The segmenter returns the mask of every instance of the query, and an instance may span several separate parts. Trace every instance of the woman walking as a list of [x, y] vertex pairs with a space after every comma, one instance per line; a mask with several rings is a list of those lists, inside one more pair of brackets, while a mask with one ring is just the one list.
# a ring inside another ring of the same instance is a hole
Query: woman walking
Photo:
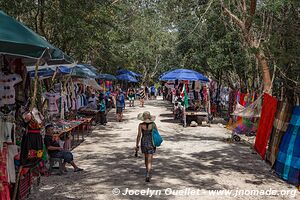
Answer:
[[122, 122], [123, 116], [123, 110], [125, 107], [125, 98], [123, 93], [121, 89], [119, 89], [118, 91], [117, 89], [116, 104], [116, 110], [117, 118], [117, 122]]
[[128, 91], [128, 95], [129, 105], [130, 107], [134, 107], [135, 94], [135, 90], [132, 88], [131, 87]]
[[138, 117], [139, 120], [144, 121], [138, 125], [138, 133], [136, 141], [136, 151], [140, 150], [139, 149], [139, 145], [141, 142], [141, 150], [144, 155], [145, 159], [146, 173], [146, 182], [150, 182], [151, 175], [152, 169], [153, 154], [155, 153], [156, 149], [157, 148], [153, 145], [152, 132], [153, 129], [156, 128], [156, 124], [154, 123], [155, 117], [150, 114], [151, 113], [147, 111], [139, 114]]

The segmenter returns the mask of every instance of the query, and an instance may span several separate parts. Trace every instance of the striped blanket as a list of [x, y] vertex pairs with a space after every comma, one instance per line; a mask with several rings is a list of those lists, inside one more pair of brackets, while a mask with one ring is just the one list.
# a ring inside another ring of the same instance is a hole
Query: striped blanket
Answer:
[[275, 165], [275, 170], [277, 175], [288, 182], [297, 186], [300, 184], [300, 128], [300, 106], [296, 106], [295, 108], [294, 106], [292, 117], [289, 124], [288, 128], [281, 141], [277, 158]]
[[292, 106], [286, 102], [278, 102], [277, 112], [274, 120], [272, 133], [271, 133], [267, 152], [266, 157], [267, 161], [269, 161], [272, 167], [274, 165], [278, 152], [279, 145], [283, 135], [284, 135], [288, 127], [288, 123], [291, 117], [292, 113]]

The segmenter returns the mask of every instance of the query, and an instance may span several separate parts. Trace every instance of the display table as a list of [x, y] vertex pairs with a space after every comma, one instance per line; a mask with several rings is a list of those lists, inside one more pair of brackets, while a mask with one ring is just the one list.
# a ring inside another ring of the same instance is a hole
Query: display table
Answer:
[[185, 124], [184, 124], [185, 126], [190, 124], [193, 121], [197, 122], [198, 124], [202, 124], [203, 118], [206, 118], [208, 122], [207, 116], [208, 118], [208, 114], [207, 112], [197, 111], [188, 111], [190, 110], [184, 112], [184, 114], [186, 119], [185, 120]]
[[[61, 121], [54, 122], [54, 131], [58, 133], [59, 133], [59, 137], [64, 141], [64, 148], [67, 150], [73, 149], [83, 141], [84, 141], [84, 136], [88, 134], [91, 130], [91, 123], [93, 119], [94, 118], [82, 118], [80, 119], [68, 121], [64, 121], [60, 120]], [[80, 137], [81, 134], [81, 139]]]

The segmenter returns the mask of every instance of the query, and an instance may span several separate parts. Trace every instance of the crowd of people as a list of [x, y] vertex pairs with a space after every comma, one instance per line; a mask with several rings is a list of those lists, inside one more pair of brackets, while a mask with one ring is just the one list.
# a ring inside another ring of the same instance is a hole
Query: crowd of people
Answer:
[[126, 89], [122, 89], [119, 84], [115, 88], [105, 91], [94, 92], [86, 94], [87, 98], [88, 105], [87, 105], [90, 109], [99, 111], [97, 113], [96, 122], [102, 125], [106, 125], [107, 121], [106, 115], [109, 110], [116, 109], [116, 121], [120, 123], [123, 119], [123, 112], [125, 108], [125, 100], [127, 99], [129, 103], [128, 107], [132, 107], [136, 106], [135, 101], [138, 100], [141, 107], [144, 107], [145, 100], [149, 100], [156, 99], [157, 95], [163, 94], [160, 88], [157, 89], [153, 84], [151, 87], [146, 86], [136, 87], [130, 87]]

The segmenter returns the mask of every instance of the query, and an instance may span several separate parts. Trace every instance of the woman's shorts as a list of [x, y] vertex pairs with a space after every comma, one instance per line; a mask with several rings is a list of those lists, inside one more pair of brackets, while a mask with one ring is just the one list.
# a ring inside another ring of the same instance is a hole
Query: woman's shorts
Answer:
[[116, 113], [119, 114], [121, 114], [123, 112], [123, 108], [121, 107], [117, 107], [116, 109]]
[[134, 101], [136, 99], [133, 97], [128, 97], [129, 101]]

